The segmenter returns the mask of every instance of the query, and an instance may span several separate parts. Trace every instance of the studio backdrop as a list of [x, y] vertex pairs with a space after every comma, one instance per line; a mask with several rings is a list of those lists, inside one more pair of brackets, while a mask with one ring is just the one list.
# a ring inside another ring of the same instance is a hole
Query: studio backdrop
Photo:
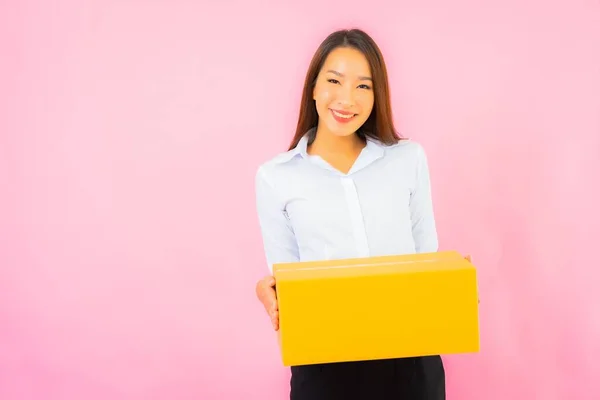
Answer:
[[597, 375], [600, 329], [600, 263], [596, 254], [600, 233], [600, 4], [596, 1], [491, 0], [487, 1], [257, 1], [113, 0], [63, 1], [7, 0], [0, 5], [0, 395], [3, 400], [88, 400], [285, 399], [289, 389], [289, 370], [282, 367], [275, 334], [254, 293], [255, 282], [267, 273], [254, 203], [254, 176], [259, 163], [286, 149], [295, 129], [303, 78], [314, 50], [331, 30], [360, 26], [379, 42], [389, 69], [394, 118], [402, 134], [420, 142], [428, 152], [441, 248], [471, 254], [480, 274], [481, 353], [445, 357], [449, 400], [580, 400], [600, 398]]

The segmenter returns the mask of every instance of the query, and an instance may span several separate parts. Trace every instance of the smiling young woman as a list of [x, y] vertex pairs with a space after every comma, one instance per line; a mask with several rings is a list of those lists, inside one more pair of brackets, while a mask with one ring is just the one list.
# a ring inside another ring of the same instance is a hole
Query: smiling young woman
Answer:
[[[386, 67], [380, 50], [371, 37], [363, 31], [354, 29], [337, 31], [328, 36], [318, 48], [310, 64], [305, 80], [296, 132], [287, 151], [276, 155], [261, 165], [256, 173], [256, 202], [267, 262], [271, 274], [273, 263], [347, 258], [437, 251], [438, 242], [432, 202], [428, 165], [424, 150], [417, 142], [400, 138], [393, 124]], [[345, 399], [412, 399], [445, 400], [445, 375], [442, 361], [439, 356], [340, 363], [292, 367], [290, 400]], [[256, 291], [271, 319], [274, 329], [278, 329], [278, 312], [274, 277], [269, 275], [257, 283]]]

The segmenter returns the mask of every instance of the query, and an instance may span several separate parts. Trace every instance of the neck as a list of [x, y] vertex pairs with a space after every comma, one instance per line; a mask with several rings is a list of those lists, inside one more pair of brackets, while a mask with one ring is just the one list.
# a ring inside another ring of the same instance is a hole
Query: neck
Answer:
[[329, 154], [338, 154], [343, 155], [354, 154], [361, 151], [365, 144], [365, 142], [355, 133], [348, 136], [336, 136], [321, 129], [317, 129], [315, 139], [309, 147], [309, 153], [314, 154], [322, 153]]

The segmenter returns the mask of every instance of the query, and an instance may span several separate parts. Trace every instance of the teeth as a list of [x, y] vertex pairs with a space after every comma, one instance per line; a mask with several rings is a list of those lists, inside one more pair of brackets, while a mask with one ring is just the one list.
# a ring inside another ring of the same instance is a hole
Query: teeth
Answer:
[[352, 118], [354, 115], [355, 114], [344, 115], [346, 114], [341, 114], [337, 112], [332, 110], [333, 114], [341, 118], [348, 119]]

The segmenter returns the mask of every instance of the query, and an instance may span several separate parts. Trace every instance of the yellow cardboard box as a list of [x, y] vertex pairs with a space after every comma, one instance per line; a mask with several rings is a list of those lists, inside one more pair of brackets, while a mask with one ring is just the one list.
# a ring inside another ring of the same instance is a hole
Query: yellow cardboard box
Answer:
[[479, 351], [478, 297], [475, 267], [455, 250], [434, 253], [278, 264], [273, 265], [278, 301], [280, 322], [278, 336], [284, 366], [379, 359], [475, 352]]

